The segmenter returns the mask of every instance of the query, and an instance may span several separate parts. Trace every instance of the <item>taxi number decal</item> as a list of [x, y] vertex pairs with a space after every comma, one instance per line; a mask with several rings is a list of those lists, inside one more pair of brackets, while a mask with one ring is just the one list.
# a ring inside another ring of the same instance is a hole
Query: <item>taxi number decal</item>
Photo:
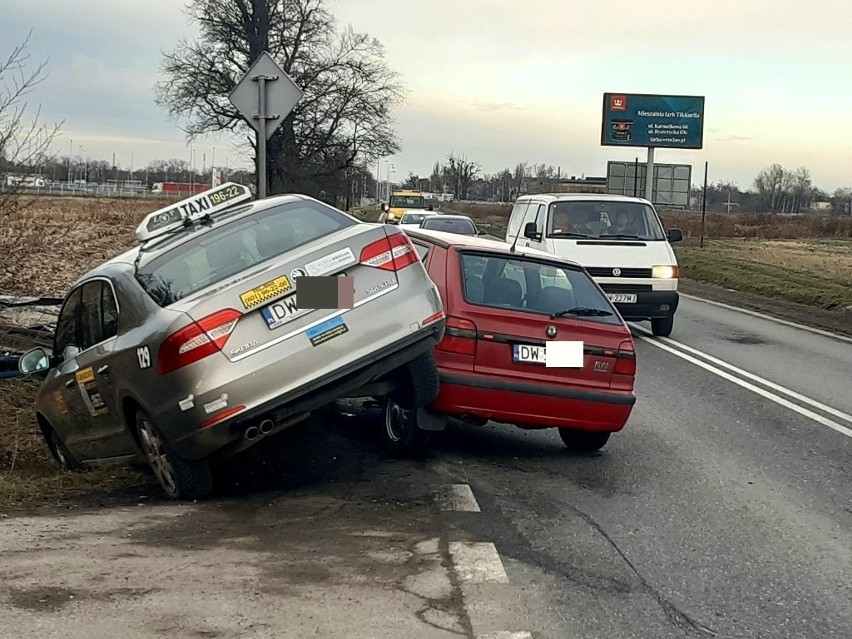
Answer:
[[240, 295], [240, 298], [245, 308], [251, 308], [279, 296], [284, 293], [290, 290], [292, 286], [288, 278], [284, 275], [261, 285]]
[[137, 348], [137, 356], [140, 369], [145, 369], [150, 368], [151, 364], [151, 358], [149, 348], [146, 346], [142, 346], [144, 347]]

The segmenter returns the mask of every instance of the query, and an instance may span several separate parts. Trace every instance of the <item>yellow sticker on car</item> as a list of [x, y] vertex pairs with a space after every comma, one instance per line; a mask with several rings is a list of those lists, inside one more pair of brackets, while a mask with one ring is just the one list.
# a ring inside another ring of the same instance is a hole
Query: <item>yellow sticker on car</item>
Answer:
[[284, 294], [292, 288], [290, 281], [286, 276], [281, 276], [273, 280], [265, 283], [240, 295], [240, 299], [246, 309], [251, 308]]
[[94, 375], [93, 367], [90, 367], [80, 370], [75, 373], [76, 380], [79, 384], [83, 384], [94, 381], [95, 378]]

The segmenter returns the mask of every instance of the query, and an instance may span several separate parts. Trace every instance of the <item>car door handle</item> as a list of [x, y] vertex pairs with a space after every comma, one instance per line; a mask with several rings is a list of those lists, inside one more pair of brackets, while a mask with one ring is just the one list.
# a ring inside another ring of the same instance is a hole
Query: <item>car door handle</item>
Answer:
[[69, 388], [73, 386], [75, 383], [75, 379], [71, 378], [73, 379], [70, 379], [65, 382], [65, 386]]
[[100, 374], [104, 374], [108, 373], [109, 369], [109, 365], [104, 365], [97, 369], [97, 373]]

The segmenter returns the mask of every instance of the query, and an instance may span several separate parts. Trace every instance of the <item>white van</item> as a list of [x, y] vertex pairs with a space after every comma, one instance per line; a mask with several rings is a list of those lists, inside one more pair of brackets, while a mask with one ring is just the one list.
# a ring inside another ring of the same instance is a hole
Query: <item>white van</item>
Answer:
[[665, 232], [658, 215], [650, 201], [641, 198], [589, 193], [523, 195], [516, 200], [509, 219], [506, 241], [520, 246], [536, 248], [582, 264], [604, 291], [627, 321], [651, 320], [653, 335], [668, 336], [672, 333], [674, 315], [679, 301], [678, 291], [679, 268], [670, 243], [682, 240], [682, 232], [674, 227]]

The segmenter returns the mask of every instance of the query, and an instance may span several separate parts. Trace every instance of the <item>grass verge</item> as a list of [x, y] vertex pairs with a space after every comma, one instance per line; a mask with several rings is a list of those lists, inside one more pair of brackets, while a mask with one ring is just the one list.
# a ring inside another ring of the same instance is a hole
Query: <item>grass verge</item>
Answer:
[[61, 469], [54, 461], [38, 428], [32, 408], [39, 381], [26, 379], [13, 379], [0, 382], [0, 513], [46, 506], [61, 505], [68, 500], [87, 501], [143, 492], [153, 490], [153, 480], [145, 473], [130, 467], [113, 467], [73, 473]]
[[678, 260], [685, 278], [743, 292], [831, 311], [842, 311], [852, 306], [852, 241], [840, 240], [771, 240], [725, 239], [706, 242], [703, 250], [693, 241], [674, 246]]

